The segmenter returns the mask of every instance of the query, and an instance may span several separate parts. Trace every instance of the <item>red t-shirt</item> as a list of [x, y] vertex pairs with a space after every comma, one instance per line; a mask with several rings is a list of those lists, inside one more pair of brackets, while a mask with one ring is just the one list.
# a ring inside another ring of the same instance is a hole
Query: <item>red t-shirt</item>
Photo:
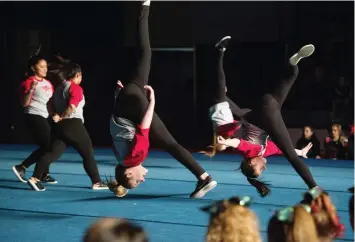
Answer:
[[276, 146], [276, 144], [271, 141], [267, 140], [266, 145], [265, 147], [261, 145], [248, 142], [242, 139], [240, 139], [240, 143], [236, 149], [235, 150], [236, 152], [241, 154], [242, 155], [246, 158], [251, 158], [259, 156], [266, 157], [274, 155], [281, 155], [283, 154], [281, 150]]
[[125, 156], [123, 161], [123, 165], [127, 167], [134, 167], [140, 165], [145, 160], [148, 155], [148, 151], [150, 143], [149, 142], [149, 130], [151, 129], [143, 129], [138, 125], [134, 136], [130, 152]]
[[241, 128], [241, 123], [235, 120], [234, 119], [233, 123], [230, 123], [222, 125], [216, 127], [216, 134], [219, 136], [228, 137], [232, 137], [235, 132], [236, 131]]

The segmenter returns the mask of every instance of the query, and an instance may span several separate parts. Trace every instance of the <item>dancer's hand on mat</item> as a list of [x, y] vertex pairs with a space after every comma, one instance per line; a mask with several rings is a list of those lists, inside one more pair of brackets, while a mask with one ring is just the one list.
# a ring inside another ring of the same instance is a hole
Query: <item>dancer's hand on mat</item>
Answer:
[[61, 117], [57, 114], [54, 114], [56, 115], [52, 116], [53, 121], [56, 123], [59, 123], [57, 122], [61, 121]]
[[124, 87], [120, 80], [118, 80], [117, 83], [117, 87], [121, 89]]
[[309, 158], [307, 156], [307, 154], [312, 147], [314, 145], [310, 142], [311, 143], [307, 143], [309, 144], [301, 150], [301, 156], [305, 158]]
[[33, 92], [36, 88], [38, 84], [38, 81], [34, 80], [31, 84], [31, 90], [33, 90]]
[[144, 86], [144, 90], [145, 88], [148, 92], [149, 90], [149, 100], [150, 102], [154, 102], [155, 100], [155, 95], [154, 91], [152, 87], [148, 85]]

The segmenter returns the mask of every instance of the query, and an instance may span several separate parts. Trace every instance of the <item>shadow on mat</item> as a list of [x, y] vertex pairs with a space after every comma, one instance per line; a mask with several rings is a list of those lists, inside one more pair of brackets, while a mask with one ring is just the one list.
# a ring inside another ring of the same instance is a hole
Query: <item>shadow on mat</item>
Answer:
[[[65, 219], [75, 217], [71, 215], [61, 215], [48, 213], [44, 213], [40, 212], [41, 213], [36, 213], [36, 211], [25, 211], [18, 213], [19, 212], [16, 213], [8, 211], [6, 212], [0, 211], [0, 216], [1, 218], [5, 218], [7, 217], [13, 219], [22, 219], [20, 220], [26, 219], [34, 221], [52, 220]], [[30, 213], [28, 214], [23, 214], [25, 213]]]
[[8, 189], [19, 190], [26, 190], [33, 191], [29, 188], [31, 187], [23, 186], [25, 187], [20, 187], [6, 186], [0, 186], [0, 188]]
[[115, 197], [112, 193], [112, 195], [103, 197], [97, 197], [81, 199], [72, 200], [69, 202], [74, 202], [93, 201], [99, 201], [108, 200], [123, 199], [127, 200], [134, 199], [149, 199], [166, 198], [180, 196], [188, 196], [191, 194], [177, 194], [159, 195], [152, 195], [134, 194], [128, 194], [126, 197], [120, 198]]
[[[81, 186], [65, 185], [53, 184], [45, 183], [41, 183], [44, 185], [50, 187], [48, 186], [54, 187], [71, 188], [88, 189], [92, 190], [91, 189], [89, 186]], [[0, 179], [0, 182], [8, 182], [21, 184], [25, 184], [27, 183], [23, 183], [17, 180], [4, 179]], [[5, 186], [4, 188], [6, 188]]]

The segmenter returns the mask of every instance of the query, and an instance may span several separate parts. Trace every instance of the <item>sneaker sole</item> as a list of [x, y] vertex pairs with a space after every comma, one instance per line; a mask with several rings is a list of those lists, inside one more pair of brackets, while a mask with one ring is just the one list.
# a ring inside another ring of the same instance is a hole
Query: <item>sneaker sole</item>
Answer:
[[312, 55], [314, 53], [315, 49], [314, 45], [310, 44], [308, 45], [306, 45], [301, 48], [298, 52], [299, 56], [303, 58], [308, 57]]
[[293, 55], [290, 59], [291, 60], [295, 58], [298, 58], [298, 60], [293, 64], [297, 65], [302, 59], [310, 56], [314, 53], [315, 49], [314, 45], [310, 44], [302, 47], [297, 53]]
[[212, 181], [193, 196], [190, 198], [201, 198], [206, 195], [209, 191], [213, 190], [217, 185], [217, 182], [216, 181]]
[[106, 187], [92, 187], [92, 190], [107, 190], [110, 188]]
[[231, 39], [231, 36], [226, 36], [222, 38], [215, 46], [216, 49], [221, 43], [227, 39]]
[[27, 182], [33, 190], [41, 192], [47, 190], [44, 188], [43, 190], [39, 190], [37, 186], [30, 180]]
[[57, 184], [59, 182], [57, 181], [52, 182], [40, 181], [47, 184]]
[[27, 181], [22, 178], [21, 177], [17, 170], [15, 166], [13, 166], [12, 169], [14, 173], [18, 179], [19, 180], [24, 183], [27, 183]]

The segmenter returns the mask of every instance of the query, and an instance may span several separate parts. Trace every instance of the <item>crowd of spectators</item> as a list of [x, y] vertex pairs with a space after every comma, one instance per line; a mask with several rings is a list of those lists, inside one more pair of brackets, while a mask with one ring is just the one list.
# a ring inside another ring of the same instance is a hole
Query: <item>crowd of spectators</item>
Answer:
[[[344, 226], [338, 216], [337, 211], [331, 200], [330, 195], [319, 188], [314, 188], [305, 193], [298, 204], [282, 208], [276, 211], [273, 216], [269, 219], [267, 229], [267, 242], [328, 242], [333, 241], [340, 237], [344, 234]], [[207, 232], [205, 238], [205, 242], [262, 242], [262, 237], [260, 233], [259, 218], [249, 206], [252, 202], [250, 197], [244, 196], [222, 200], [201, 208], [202, 212], [206, 212], [210, 216]], [[115, 218], [104, 218], [97, 221], [89, 227], [84, 236], [83, 242], [149, 242], [149, 236], [142, 226], [134, 224], [127, 220]], [[353, 229], [353, 211], [354, 201], [352, 196], [349, 201], [349, 218]], [[350, 188], [349, 192], [353, 193], [354, 188]]]

